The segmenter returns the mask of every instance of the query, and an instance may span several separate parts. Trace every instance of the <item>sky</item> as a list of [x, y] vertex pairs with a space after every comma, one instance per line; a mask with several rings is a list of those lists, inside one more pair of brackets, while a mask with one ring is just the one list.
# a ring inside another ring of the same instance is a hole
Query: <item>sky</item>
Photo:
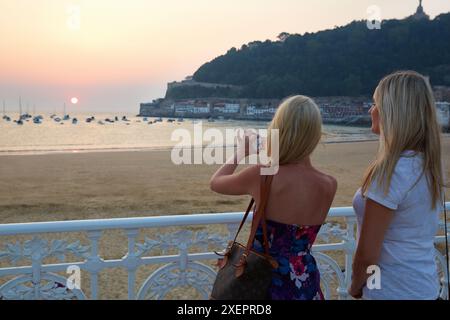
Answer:
[[[138, 112], [140, 102], [146, 102], [164, 96], [168, 81], [179, 81], [192, 74], [204, 63], [224, 53], [232, 47], [240, 48], [243, 44], [257, 40], [275, 40], [280, 32], [298, 33], [313, 32], [344, 25], [352, 21], [375, 17], [367, 9], [376, 4], [382, 19], [403, 18], [412, 14], [418, 6], [418, 0], [208, 0], [0, 0], [0, 99], [5, 101], [7, 110], [18, 111], [18, 101], [20, 95], [23, 107], [35, 105], [37, 110], [47, 111], [60, 110], [65, 102], [70, 109], [82, 112], [95, 111], [113, 112], [118, 111]], [[450, 12], [450, 0], [424, 0], [423, 5], [426, 12], [433, 18], [438, 14]], [[78, 97], [78, 105], [70, 105], [71, 97]]]

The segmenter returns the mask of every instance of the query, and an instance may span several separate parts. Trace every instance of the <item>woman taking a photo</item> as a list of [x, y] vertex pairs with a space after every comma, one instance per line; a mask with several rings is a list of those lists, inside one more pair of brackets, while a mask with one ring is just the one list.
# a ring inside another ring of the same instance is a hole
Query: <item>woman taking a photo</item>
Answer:
[[[439, 284], [435, 259], [434, 238], [438, 229], [438, 220], [442, 209], [443, 177], [441, 158], [440, 129], [437, 119], [433, 94], [430, 85], [425, 77], [413, 71], [403, 71], [391, 74], [382, 79], [374, 93], [374, 104], [370, 110], [372, 121], [372, 131], [380, 136], [378, 153], [375, 160], [368, 168], [364, 176], [362, 187], [356, 192], [353, 202], [358, 224], [358, 244], [354, 259], [352, 282], [349, 292], [354, 298], [375, 299], [438, 299]], [[374, 288], [365, 286], [369, 275], [367, 268], [372, 265], [379, 266], [380, 286]]]
[[[310, 98], [303, 96], [293, 96], [281, 103], [268, 129], [279, 129], [279, 170], [273, 178], [265, 209], [269, 250], [270, 254], [278, 263], [278, 268], [273, 270], [271, 283], [267, 296], [271, 299], [291, 300], [296, 299], [301, 300], [324, 299], [320, 287], [320, 275], [310, 250], [320, 228], [326, 218], [337, 188], [336, 180], [313, 167], [310, 157], [321, 138], [321, 115], [318, 107]], [[236, 164], [243, 160], [236, 155], [218, 170], [211, 179], [210, 184], [212, 191], [228, 195], [249, 195], [253, 197], [258, 208], [260, 201], [261, 166], [253, 165], [235, 174]], [[259, 227], [253, 249], [263, 253], [261, 225]], [[250, 152], [237, 152], [246, 157]], [[269, 154], [271, 149], [269, 135], [268, 144]], [[245, 150], [245, 143], [237, 147]]]

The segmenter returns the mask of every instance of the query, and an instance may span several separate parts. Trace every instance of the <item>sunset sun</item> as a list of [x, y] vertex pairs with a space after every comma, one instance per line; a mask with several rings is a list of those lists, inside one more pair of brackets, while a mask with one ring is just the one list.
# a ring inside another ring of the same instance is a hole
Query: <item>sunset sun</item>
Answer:
[[72, 97], [70, 101], [71, 101], [72, 104], [77, 104], [78, 102], [78, 98], [76, 97]]

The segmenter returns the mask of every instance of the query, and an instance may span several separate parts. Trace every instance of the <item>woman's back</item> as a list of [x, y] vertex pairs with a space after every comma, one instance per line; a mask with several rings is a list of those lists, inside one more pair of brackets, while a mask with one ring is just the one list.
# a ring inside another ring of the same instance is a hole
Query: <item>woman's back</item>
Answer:
[[[323, 223], [326, 217], [336, 192], [337, 184], [335, 179], [317, 170], [310, 165], [298, 164], [281, 165], [278, 172], [273, 178], [265, 212], [267, 219], [287, 224], [304, 225], [319, 225]], [[254, 195], [257, 204], [259, 204], [259, 194]]]
[[[315, 260], [311, 252], [311, 248], [326, 217], [336, 190], [336, 180], [316, 170], [309, 164], [296, 164], [281, 166], [277, 174], [273, 177], [265, 210], [267, 229], [268, 246], [270, 255], [277, 260], [279, 267], [273, 271], [272, 282], [268, 293], [271, 299], [308, 300], [324, 298], [320, 287], [320, 274]], [[264, 253], [263, 238], [263, 228], [261, 223], [258, 227], [253, 248], [257, 251]]]

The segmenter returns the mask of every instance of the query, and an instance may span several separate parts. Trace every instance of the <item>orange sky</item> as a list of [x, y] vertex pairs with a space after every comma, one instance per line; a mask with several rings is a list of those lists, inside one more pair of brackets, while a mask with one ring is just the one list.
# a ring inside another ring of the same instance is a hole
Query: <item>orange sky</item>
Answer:
[[[231, 47], [237, 47], [254, 40], [275, 39], [280, 32], [300, 33], [311, 32], [346, 24], [352, 20], [367, 18], [366, 8], [374, 4], [380, 7], [383, 19], [402, 18], [414, 13], [418, 0], [338, 0], [121, 0], [0, 0], [0, 98], [5, 100], [9, 109], [14, 109], [20, 94], [23, 100], [49, 110], [76, 95], [80, 100], [79, 110], [120, 110], [134, 112], [138, 111], [138, 103], [163, 96], [167, 81], [180, 80], [192, 73], [202, 64], [225, 52]], [[431, 17], [450, 10], [450, 0], [424, 0], [424, 8]], [[80, 14], [77, 20], [77, 10]]]

